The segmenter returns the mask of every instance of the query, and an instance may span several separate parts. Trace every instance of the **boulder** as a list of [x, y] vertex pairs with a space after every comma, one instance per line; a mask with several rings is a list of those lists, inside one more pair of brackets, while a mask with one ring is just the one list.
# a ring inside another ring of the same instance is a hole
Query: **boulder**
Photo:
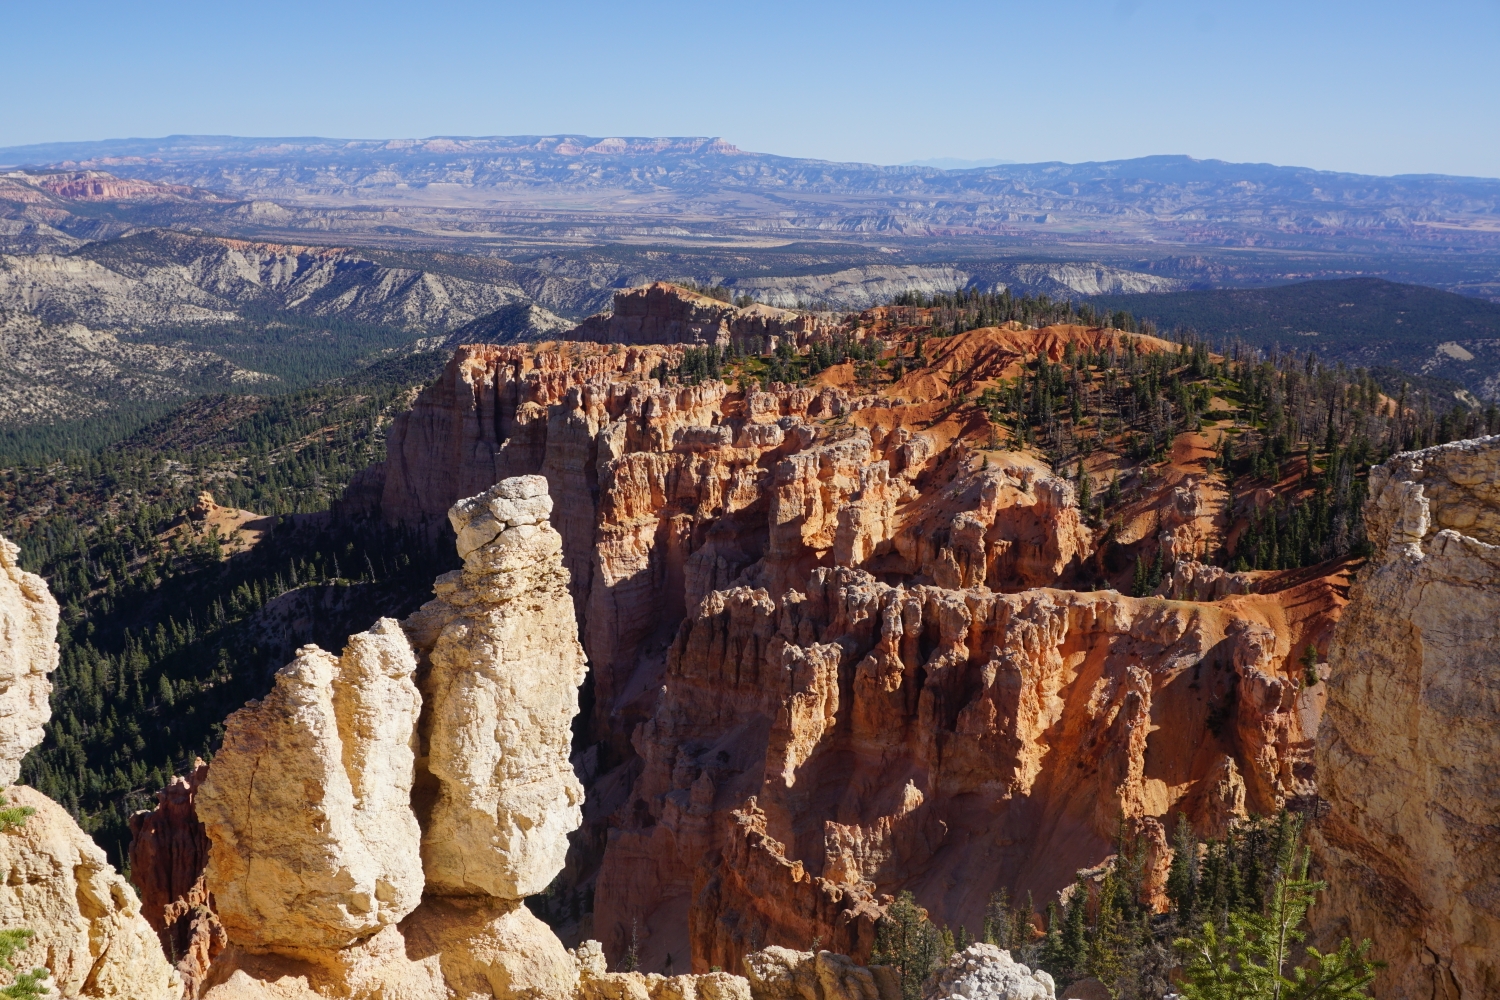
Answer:
[[923, 1000], [1052, 1000], [1056, 995], [1054, 982], [1049, 974], [1039, 969], [1034, 971], [1025, 965], [1014, 961], [1009, 952], [990, 944], [977, 943], [953, 955], [946, 965], [935, 971], [923, 988]]

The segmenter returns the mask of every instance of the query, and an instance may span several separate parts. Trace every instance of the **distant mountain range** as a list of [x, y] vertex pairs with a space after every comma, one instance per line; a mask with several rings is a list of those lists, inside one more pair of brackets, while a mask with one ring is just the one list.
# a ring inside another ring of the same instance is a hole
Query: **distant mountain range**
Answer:
[[523, 340], [554, 336], [608, 305], [614, 290], [660, 279], [716, 284], [766, 304], [852, 311], [904, 293], [1002, 289], [1074, 299], [1097, 296], [1168, 326], [1191, 325], [1215, 338], [1308, 348], [1353, 365], [1396, 365], [1413, 377], [1448, 379], [1487, 399], [1500, 391], [1499, 310], [1478, 297], [1500, 298], [1500, 180], [1434, 176], [1383, 178], [1168, 156], [1088, 164], [1003, 164], [959, 170], [826, 162], [749, 153], [719, 139], [542, 136], [376, 141], [178, 136], [0, 149], [0, 227], [0, 421], [13, 427], [84, 418], [204, 392], [295, 388], [447, 347], [458, 339]]
[[1013, 160], [992, 158], [968, 159], [949, 157], [932, 158], [907, 161], [897, 165], [902, 166], [913, 166], [932, 167], [945, 170], [964, 170], [992, 166], [1013, 164], [1017, 162]]
[[[13, 164], [12, 190], [37, 172], [101, 171], [110, 176], [206, 193], [198, 198], [159, 199], [130, 219], [256, 238], [334, 241], [492, 253], [618, 244], [691, 248], [727, 274], [726, 251], [744, 255], [797, 242], [859, 258], [851, 262], [955, 263], [1021, 254], [1146, 272], [1201, 287], [1368, 275], [1435, 285], [1470, 294], [1500, 297], [1500, 180], [1431, 175], [1383, 177], [1169, 156], [1091, 163], [1001, 164], [961, 170], [830, 162], [747, 152], [719, 139], [546, 136], [380, 140], [177, 136], [0, 148], [0, 163]], [[0, 212], [13, 250], [45, 226], [77, 235], [12, 202]], [[105, 214], [97, 197], [88, 216], [97, 229]]]

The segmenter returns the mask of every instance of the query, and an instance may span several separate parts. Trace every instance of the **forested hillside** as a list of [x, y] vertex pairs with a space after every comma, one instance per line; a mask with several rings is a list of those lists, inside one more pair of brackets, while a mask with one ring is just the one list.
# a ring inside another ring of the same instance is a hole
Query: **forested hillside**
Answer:
[[[325, 511], [357, 470], [383, 457], [383, 438], [390, 421], [409, 401], [415, 388], [399, 367], [356, 385], [338, 384], [277, 397], [224, 395], [201, 398], [157, 420], [121, 443], [0, 469], [0, 532], [20, 544], [22, 565], [45, 575], [63, 608], [61, 665], [54, 677], [53, 712], [44, 743], [25, 760], [22, 778], [66, 806], [119, 864], [123, 864], [129, 813], [148, 804], [155, 791], [215, 744], [227, 714], [262, 693], [296, 646], [310, 640], [337, 646], [380, 613], [404, 614], [425, 596], [440, 566], [414, 538], [372, 527], [331, 523]], [[205, 490], [221, 505], [266, 515], [233, 531], [185, 515]]]
[[1366, 277], [1341, 280], [1315, 281], [1261, 288], [1205, 290], [1102, 297], [1091, 300], [1102, 309], [1127, 309], [1165, 329], [1191, 328], [1217, 338], [1238, 339], [1258, 349], [1317, 353], [1326, 362], [1373, 368], [1392, 365], [1412, 376], [1435, 376], [1457, 382], [1484, 401], [1496, 397], [1500, 384], [1500, 304], [1427, 287]]

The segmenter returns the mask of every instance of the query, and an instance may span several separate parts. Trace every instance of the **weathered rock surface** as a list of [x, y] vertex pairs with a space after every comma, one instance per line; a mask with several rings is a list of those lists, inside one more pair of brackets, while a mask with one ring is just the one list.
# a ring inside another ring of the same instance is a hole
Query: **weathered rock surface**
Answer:
[[444, 986], [451, 996], [524, 1000], [548, 1000], [571, 997], [579, 980], [578, 968], [554, 933], [520, 902], [484, 896], [431, 896], [401, 927], [408, 956], [416, 962], [435, 957]]
[[[643, 768], [611, 834], [596, 898], [595, 930], [610, 950], [636, 918], [652, 933], [670, 934], [665, 921], [685, 907], [695, 968], [717, 965], [737, 972], [742, 956], [769, 941], [821, 940], [859, 960], [870, 953], [877, 914], [874, 892], [908, 887], [946, 922], [977, 926], [991, 890], [1050, 892], [1107, 854], [1121, 817], [1150, 840], [1164, 840], [1158, 819], [1181, 808], [1208, 833], [1227, 816], [1269, 811], [1307, 790], [1308, 747], [1287, 670], [1292, 648], [1273, 599], [1245, 597], [1212, 606], [1047, 589], [1015, 593], [882, 584], [860, 570], [816, 569], [805, 588], [774, 601], [766, 591], [743, 587], [711, 593], [677, 634], [656, 712], [633, 738]], [[1209, 724], [1219, 706], [1237, 706], [1229, 727]]]
[[122, 1000], [175, 1000], [182, 995], [182, 982], [164, 956], [157, 936], [141, 915], [139, 902], [130, 884], [112, 869], [104, 854], [59, 805], [26, 786], [11, 786], [4, 791], [8, 804], [36, 810], [22, 824], [0, 834], [0, 870], [8, 874], [0, 890], [0, 927], [32, 929], [36, 935], [29, 947], [13, 960], [18, 968], [46, 965], [62, 997], [118, 998]]
[[138, 812], [131, 817], [130, 867], [140, 895], [142, 913], [161, 939], [164, 952], [174, 959], [188, 998], [196, 997], [210, 966], [227, 943], [227, 937], [213, 909], [213, 899], [207, 888], [205, 873], [209, 850], [209, 840], [195, 809], [196, 792], [207, 775], [208, 766], [199, 759], [191, 775], [173, 778], [166, 788], [158, 792], [156, 808]]
[[745, 956], [744, 967], [753, 1000], [900, 1000], [899, 981], [890, 974], [892, 970], [881, 968], [872, 969], [857, 965], [847, 956], [827, 951], [807, 952], [776, 946], [771, 946]]
[[20, 549], [7, 539], [0, 539], [0, 784], [9, 785], [18, 779], [22, 757], [43, 738], [42, 726], [50, 717], [50, 673], [57, 668], [59, 658], [56, 637], [59, 615], [58, 605], [40, 576], [21, 570], [15, 561]]
[[[1074, 327], [980, 330], [928, 342], [933, 363], [879, 392], [860, 392], [850, 365], [810, 387], [659, 384], [649, 373], [681, 358], [678, 346], [465, 347], [392, 429], [389, 458], [357, 491], [387, 523], [434, 529], [452, 504], [509, 475], [544, 476], [593, 686], [592, 739], [578, 761], [593, 789], [570, 872], [572, 909], [594, 902], [592, 930], [617, 961], [638, 923], [642, 968], [663, 968], [666, 955], [736, 971], [745, 951], [815, 939], [858, 958], [868, 954], [882, 894], [910, 886], [941, 923], [977, 925], [989, 890], [1053, 892], [1107, 855], [1120, 812], [1150, 844], [1166, 848], [1160, 817], [1182, 808], [1204, 835], [1311, 793], [1311, 745], [1320, 703], [1300, 690], [1295, 652], [1325, 638], [1336, 601], [1327, 582], [1312, 582], [1292, 597], [1246, 593], [1253, 583], [1191, 562], [1217, 544], [1226, 506], [1210, 483], [1179, 475], [1164, 486], [1114, 545], [1149, 544], [1179, 557], [1167, 596], [1217, 601], [1213, 606], [1095, 596], [1062, 598], [1039, 589], [1099, 580], [1106, 559], [1068, 481], [1034, 457], [988, 448], [952, 400], [987, 379], [1010, 378], [1037, 353], [1059, 363], [1071, 342], [1114, 351], [1118, 334]], [[1008, 594], [1027, 606], [1110, 603], [1108, 612], [1057, 611], [1029, 640], [970, 633], [964, 617]], [[870, 593], [848, 608], [813, 594], [843, 571], [862, 571]], [[433, 646], [451, 607], [430, 627], [407, 623], [419, 648]], [[964, 749], [990, 728], [1010, 734], [988, 756]], [[960, 858], [989, 858], [984, 877], [971, 877]], [[476, 513], [470, 533], [502, 517]], [[1176, 348], [1138, 337], [1140, 351]], [[1090, 614], [1119, 628], [1084, 624]]]
[[[567, 759], [584, 664], [545, 478], [525, 475], [508, 479], [454, 505], [449, 514], [465, 568], [438, 579], [435, 598], [400, 626], [386, 619], [351, 639], [341, 659], [310, 646], [278, 674], [274, 693], [234, 715], [198, 800], [213, 846], [208, 874], [232, 942], [207, 976], [207, 1000], [333, 997], [361, 1000], [551, 1000], [575, 996], [581, 966], [521, 899], [546, 887], [563, 866], [568, 834], [578, 826], [582, 790]], [[673, 996], [718, 996], [689, 982]]]
[[561, 558], [563, 540], [547, 521], [553, 507], [542, 476], [508, 478], [484, 493], [455, 505], [450, 515], [465, 569], [439, 579], [435, 598], [414, 615], [406, 626], [425, 662], [421, 688], [425, 706], [421, 769], [430, 778], [432, 799], [423, 823], [422, 858], [429, 893], [443, 895], [482, 895], [514, 900], [542, 891], [564, 865], [568, 834], [580, 824], [583, 790], [570, 765], [571, 727], [586, 669]]
[[412, 678], [417, 665], [403, 633], [395, 621], [384, 618], [369, 631], [353, 637], [340, 659], [310, 645], [278, 673], [272, 694], [230, 716], [221, 749], [197, 795], [197, 811], [212, 843], [206, 880], [231, 941], [244, 948], [291, 952], [345, 947], [406, 916], [419, 903], [423, 885], [417, 821], [409, 806], [413, 775], [413, 737], [421, 701]]
[[752, 992], [744, 978], [721, 972], [667, 976], [660, 974], [626, 973], [607, 973], [597, 976], [585, 976], [580, 981], [576, 995], [579, 1000], [752, 1000]]
[[669, 283], [655, 282], [648, 285], [615, 293], [611, 312], [591, 317], [565, 336], [566, 340], [624, 344], [671, 344], [729, 346], [732, 342], [760, 354], [775, 348], [780, 338], [793, 337], [812, 330], [812, 317], [759, 303], [741, 307]]
[[1500, 756], [1500, 485], [1500, 436], [1401, 454], [1372, 471], [1366, 519], [1374, 553], [1356, 581], [1329, 653], [1330, 695], [1317, 749], [1320, 797], [1325, 802], [1313, 831], [1315, 855], [1331, 888], [1312, 916], [1321, 936], [1330, 943], [1338, 937], [1369, 938], [1388, 968], [1375, 983], [1377, 997], [1478, 998], [1500, 994]]
[[[108, 863], [105, 855], [60, 806], [32, 788], [14, 785], [3, 790], [6, 806], [32, 810], [30, 815], [0, 831], [0, 872], [6, 873], [0, 892], [0, 928], [28, 928], [36, 934], [27, 948], [13, 959], [17, 968], [48, 967], [56, 991], [64, 998], [85, 997], [151, 1000], [176, 1000], [182, 993], [182, 980], [163, 955], [159, 939], [143, 916], [135, 891]], [[59, 610], [43, 579], [16, 566], [17, 546], [0, 537], [0, 775], [7, 786], [17, 777], [21, 758], [42, 739], [42, 725], [50, 718], [50, 676], [60, 657], [55, 637]]]
[[984, 943], [977, 943], [953, 955], [946, 965], [935, 971], [923, 990], [924, 1000], [1051, 1000], [1055, 995], [1055, 985], [1050, 975], [1039, 969], [1034, 971], [1025, 965], [1014, 961], [1009, 952]]

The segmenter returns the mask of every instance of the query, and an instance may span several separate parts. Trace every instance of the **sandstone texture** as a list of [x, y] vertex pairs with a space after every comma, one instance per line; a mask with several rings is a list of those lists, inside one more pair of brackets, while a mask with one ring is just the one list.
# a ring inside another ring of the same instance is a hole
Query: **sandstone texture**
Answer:
[[419, 853], [420, 832], [409, 804], [413, 773], [413, 737], [420, 700], [414, 681], [415, 662], [404, 635], [395, 621], [386, 619], [354, 638], [340, 659], [310, 645], [277, 674], [273, 693], [229, 717], [222, 747], [197, 795], [197, 811], [213, 844], [206, 875], [222, 922], [232, 942], [245, 948], [290, 951], [341, 948], [399, 921], [419, 903], [423, 884]]
[[511, 998], [518, 1000], [548, 1000], [572, 996], [578, 982], [578, 968], [554, 933], [518, 901], [482, 896], [437, 896], [429, 899], [402, 927], [408, 956], [419, 962], [430, 956], [435, 957], [444, 988], [456, 997]]
[[[911, 887], [949, 919], [976, 927], [997, 872], [1008, 872], [1020, 891], [1050, 892], [1105, 855], [1122, 818], [1138, 832], [1163, 841], [1160, 818], [1184, 810], [1206, 834], [1251, 811], [1266, 813], [1309, 791], [1310, 742], [1294, 709], [1296, 686], [1283, 670], [1291, 649], [1274, 627], [1280, 606], [1244, 597], [1229, 607], [1054, 590], [995, 592], [881, 584], [863, 570], [816, 569], [803, 591], [773, 601], [767, 591], [743, 587], [712, 593], [682, 628], [669, 653], [664, 693], [633, 741], [643, 764], [631, 794], [638, 803], [612, 830], [597, 894], [595, 931], [603, 933], [631, 907], [669, 914], [675, 898], [687, 897], [694, 963], [738, 971], [742, 955], [772, 941], [822, 939], [834, 949], [862, 959], [873, 945], [878, 888]], [[1235, 709], [1217, 733], [1210, 717], [1225, 704]], [[636, 878], [643, 868], [666, 874], [652, 885]]]
[[[29, 928], [36, 936], [13, 960], [17, 968], [47, 967], [53, 989], [63, 997], [175, 1000], [183, 992], [182, 980], [166, 959], [153, 927], [143, 918], [136, 892], [108, 863], [104, 853], [58, 804], [31, 788], [11, 785], [2, 792], [7, 806], [31, 810], [31, 814], [0, 831], [0, 872], [7, 873], [0, 891], [0, 928]], [[20, 570], [15, 561], [19, 548], [0, 538], [0, 733], [0, 765], [7, 786], [18, 776], [20, 760], [42, 737], [42, 726], [50, 716], [50, 674], [58, 664], [58, 607], [41, 577]]]
[[50, 673], [57, 668], [59, 658], [56, 637], [59, 615], [58, 605], [40, 576], [21, 570], [15, 561], [20, 549], [8, 540], [0, 538], [0, 784], [10, 785], [19, 778], [21, 758], [43, 738], [42, 726], [50, 717]]
[[1323, 939], [1368, 938], [1389, 967], [1375, 983], [1378, 997], [1476, 998], [1500, 994], [1500, 748], [1500, 483], [1500, 436], [1401, 454], [1372, 471], [1366, 517], [1373, 554], [1357, 580], [1329, 651], [1330, 695], [1317, 752], [1321, 806], [1313, 833], [1316, 857], [1331, 888], [1313, 917]]
[[713, 345], [724, 349], [734, 342], [756, 354], [774, 349], [783, 337], [796, 342], [798, 335], [812, 331], [816, 320], [808, 315], [757, 303], [741, 307], [664, 282], [655, 283], [615, 293], [612, 311], [589, 318], [565, 336], [569, 340], [632, 345], [643, 344]]
[[212, 844], [206, 876], [231, 942], [205, 976], [203, 996], [212, 1000], [334, 997], [358, 1000], [555, 1000], [580, 996], [749, 1000], [744, 980], [725, 975], [673, 977], [665, 990], [648, 978], [607, 974], [596, 942], [577, 960], [521, 900], [547, 887], [564, 865], [568, 834], [579, 825], [582, 789], [567, 759], [585, 666], [544, 477], [511, 477], [453, 505], [448, 515], [465, 568], [438, 578], [433, 599], [402, 624], [386, 619], [351, 639], [339, 658], [310, 646], [278, 674], [274, 692], [233, 716], [196, 801]]
[[979, 943], [953, 955], [945, 966], [935, 971], [923, 991], [924, 1000], [1051, 1000], [1055, 995], [1055, 985], [1050, 975], [1039, 969], [1034, 971], [1012, 959], [1010, 953], [988, 944]]
[[481, 895], [516, 900], [543, 890], [564, 864], [568, 834], [580, 824], [583, 790], [569, 763], [572, 721], [578, 710], [577, 690], [587, 673], [561, 561], [562, 539], [547, 521], [553, 507], [543, 476], [507, 478], [485, 493], [455, 505], [450, 515], [465, 569], [438, 580], [435, 597], [407, 625], [424, 660], [423, 697], [426, 707], [421, 768], [430, 777], [434, 795], [422, 835], [422, 858], [429, 892], [447, 895]]
[[889, 969], [858, 966], [846, 956], [826, 951], [804, 952], [778, 946], [771, 946], [745, 956], [744, 967], [753, 1000], [900, 1000], [899, 981]]
[[8, 873], [0, 892], [0, 928], [28, 928], [36, 933], [29, 947], [14, 959], [17, 968], [47, 966], [61, 997], [118, 998], [122, 1000], [174, 1000], [182, 994], [182, 981], [164, 956], [158, 937], [143, 917], [134, 889], [110, 867], [104, 854], [59, 805], [27, 786], [10, 786], [3, 791], [8, 804], [36, 810], [22, 824], [0, 833], [0, 870]]

